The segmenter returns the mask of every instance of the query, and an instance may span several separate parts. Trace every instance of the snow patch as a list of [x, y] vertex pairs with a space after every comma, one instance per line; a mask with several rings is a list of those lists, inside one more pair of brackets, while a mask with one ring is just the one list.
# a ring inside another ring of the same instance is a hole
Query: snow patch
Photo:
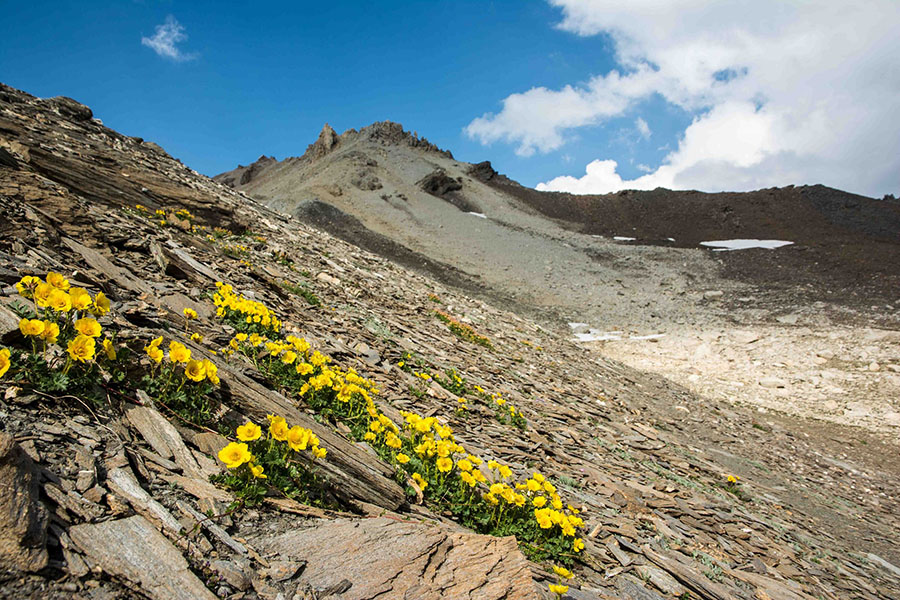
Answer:
[[472, 215], [483, 219], [487, 219], [487, 217], [485, 214], [476, 212], [466, 212], [466, 214]]
[[[620, 341], [625, 339], [638, 341], [643, 340], [652, 340], [661, 338], [667, 335], [663, 333], [659, 333], [646, 335], [625, 335], [623, 331], [608, 331], [606, 332], [591, 328], [586, 333], [573, 333], [573, 341], [580, 343], [596, 342], [601, 341]], [[568, 323], [574, 329], [580, 326], [584, 326], [587, 324], [579, 323]]]
[[732, 239], [728, 240], [706, 241], [700, 243], [701, 246], [709, 247], [716, 251], [729, 251], [756, 248], [773, 249], [784, 246], [794, 244], [790, 241], [774, 240], [744, 239]]
[[613, 239], [617, 241], [636, 241], [636, 238], [632, 237], [618, 236], [613, 236]]

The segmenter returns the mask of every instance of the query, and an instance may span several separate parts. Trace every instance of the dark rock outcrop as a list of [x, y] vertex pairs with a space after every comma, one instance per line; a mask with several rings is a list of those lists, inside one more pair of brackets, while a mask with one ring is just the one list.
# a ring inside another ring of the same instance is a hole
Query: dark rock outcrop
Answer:
[[444, 198], [448, 193], [460, 190], [462, 189], [462, 184], [448, 175], [443, 169], [437, 169], [418, 182], [419, 187], [429, 194], [439, 197]]

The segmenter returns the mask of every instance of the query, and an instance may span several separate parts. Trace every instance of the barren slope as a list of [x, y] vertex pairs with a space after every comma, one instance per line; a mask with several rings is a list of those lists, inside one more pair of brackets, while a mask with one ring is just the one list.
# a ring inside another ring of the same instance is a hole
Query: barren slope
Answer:
[[[521, 186], [494, 171], [489, 163], [465, 164], [387, 121], [339, 136], [327, 126], [302, 157], [276, 161], [268, 157], [216, 178], [275, 208], [293, 213], [351, 242], [465, 290], [536, 317], [565, 332], [568, 322], [583, 323], [607, 341], [589, 343], [600, 353], [670, 377], [697, 392], [757, 408], [863, 427], [895, 438], [900, 425], [900, 217], [900, 203], [867, 198], [819, 186], [714, 194], [665, 190], [586, 196], [538, 192]], [[736, 238], [780, 239], [794, 244], [780, 248], [718, 252], [698, 246], [703, 241]]]
[[[695, 395], [664, 379], [593, 355], [533, 321], [468, 296], [274, 211], [195, 173], [147, 142], [118, 134], [93, 121], [89, 109], [67, 99], [40, 100], [4, 86], [0, 90], [0, 257], [2, 345], [27, 352], [13, 309], [19, 278], [55, 270], [93, 294], [103, 290], [113, 303], [103, 325], [135, 353], [126, 383], [96, 382], [107, 393], [97, 405], [73, 395], [36, 393], [25, 382], [0, 379], [3, 502], [16, 502], [36, 516], [34, 530], [0, 543], [0, 597], [114, 597], [343, 598], [547, 598], [549, 564], [527, 562], [511, 539], [476, 535], [434, 508], [440, 500], [396, 483], [397, 463], [389, 464], [340, 419], [317, 413], [301, 398], [272, 383], [250, 358], [217, 354], [234, 332], [218, 318], [208, 296], [218, 279], [273, 309], [291, 332], [378, 385], [377, 408], [400, 423], [399, 409], [432, 415], [451, 427], [469, 452], [509, 465], [517, 479], [538, 469], [551, 477], [564, 500], [583, 510], [585, 550], [572, 558], [576, 575], [567, 597], [583, 599], [734, 598], [894, 598], [900, 590], [898, 500], [896, 448], [863, 433], [847, 439], [842, 428], [756, 413]], [[317, 431], [329, 453], [319, 467], [325, 491], [340, 512], [288, 502], [275, 492], [257, 508], [226, 512], [230, 493], [206, 480], [223, 469], [215, 454], [224, 442], [217, 432], [191, 426], [135, 387], [149, 365], [142, 348], [157, 336], [179, 340], [219, 364], [222, 385], [209, 397], [218, 405], [214, 427], [232, 436], [233, 426], [274, 411]], [[451, 368], [467, 381], [471, 410], [457, 413], [457, 395], [398, 366], [408, 351], [416, 355], [415, 369], [445, 378]], [[525, 430], [498, 421], [494, 408], [471, 390], [477, 384], [490, 393], [501, 392], [528, 420]], [[490, 348], [460, 338], [435, 317], [435, 307], [469, 324], [490, 341]], [[0, 531], [22, 533], [17, 519], [0, 510]], [[31, 564], [9, 564], [27, 550], [36, 554]], [[196, 309], [199, 318], [186, 324], [183, 308]], [[190, 224], [177, 216], [182, 208], [197, 215]], [[728, 486], [727, 475], [740, 475], [740, 485]]]

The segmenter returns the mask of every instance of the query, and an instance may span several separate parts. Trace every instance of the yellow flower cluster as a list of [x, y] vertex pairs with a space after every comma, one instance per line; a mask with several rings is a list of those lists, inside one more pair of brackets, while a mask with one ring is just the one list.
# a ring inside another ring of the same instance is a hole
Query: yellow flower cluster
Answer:
[[257, 367], [271, 374], [282, 384], [296, 391], [309, 402], [322, 401], [331, 394], [339, 404], [345, 404], [349, 413], [360, 414], [364, 411], [372, 413], [375, 409], [370, 395], [378, 393], [372, 383], [362, 377], [352, 368], [345, 371], [331, 364], [331, 359], [317, 351], [313, 351], [307, 340], [290, 335], [283, 340], [273, 341], [258, 334], [237, 333], [222, 352], [227, 355], [239, 351], [254, 360]]
[[409, 448], [417, 458], [416, 462], [421, 471], [414, 471], [411, 476], [421, 490], [425, 490], [429, 483], [443, 484], [448, 476], [455, 475], [464, 487], [476, 493], [476, 497], [490, 506], [503, 506], [504, 510], [495, 513], [497, 527], [503, 526], [503, 520], [528, 518], [551, 536], [560, 535], [571, 539], [568, 543], [572, 551], [579, 552], [583, 547], [583, 541], [575, 535], [585, 522], [578, 515], [579, 511], [570, 505], [565, 507], [554, 485], [541, 474], [537, 472], [523, 482], [513, 482], [513, 473], [509, 466], [490, 459], [486, 464], [480, 457], [468, 453], [455, 441], [450, 427], [442, 424], [434, 417], [424, 417], [412, 412], [400, 411], [405, 421], [402, 435], [390, 420], [379, 414], [373, 415], [364, 438], [374, 445], [380, 444], [391, 449], [394, 460], [406, 470], [410, 460], [409, 454], [397, 451]]
[[[18, 293], [23, 297], [33, 301], [35, 313], [44, 318], [22, 318], [19, 323], [19, 329], [23, 336], [32, 340], [32, 353], [46, 350], [49, 345], [56, 344], [65, 345], [68, 358], [64, 371], [68, 371], [72, 363], [86, 363], [95, 359], [97, 348], [97, 341], [103, 332], [101, 324], [94, 318], [107, 314], [111, 304], [102, 291], [93, 296], [86, 290], [72, 286], [64, 275], [50, 271], [44, 280], [35, 276], [23, 276], [16, 285]], [[101, 343], [107, 358], [115, 361], [116, 353], [112, 340], [104, 338]], [[58, 340], [64, 331], [63, 341]]]
[[299, 426], [290, 427], [282, 416], [267, 415], [269, 423], [267, 435], [263, 437], [261, 427], [250, 421], [236, 428], [237, 442], [231, 442], [218, 452], [218, 457], [230, 471], [235, 471], [244, 478], [238, 483], [238, 488], [250, 485], [254, 491], [253, 482], [270, 477], [266, 472], [273, 475], [275, 485], [290, 483], [294, 486], [297, 473], [291, 453], [309, 452], [313, 460], [326, 458], [327, 450], [321, 447], [318, 437], [310, 430]]
[[216, 283], [217, 291], [212, 298], [217, 309], [216, 316], [226, 319], [240, 331], [252, 330], [255, 324], [261, 332], [276, 333], [280, 331], [281, 323], [274, 313], [262, 303], [244, 298], [243, 296], [234, 292], [232, 286], [221, 282]]
[[110, 303], [102, 291], [92, 298], [89, 292], [81, 288], [72, 287], [67, 279], [59, 273], [49, 272], [46, 277], [46, 282], [35, 276], [24, 276], [16, 285], [18, 293], [25, 298], [33, 300], [36, 309], [49, 309], [56, 313], [67, 313], [71, 311], [86, 311], [96, 316], [102, 316], [110, 311]]
[[[199, 360], [191, 359], [191, 350], [173, 339], [168, 346], [168, 360], [172, 367], [180, 365], [184, 367], [184, 376], [188, 379], [197, 383], [208, 380], [216, 386], [220, 383], [217, 366], [207, 359]], [[165, 354], [160, 346], [163, 342], [163, 336], [154, 339], [143, 349], [153, 363], [161, 364]]]

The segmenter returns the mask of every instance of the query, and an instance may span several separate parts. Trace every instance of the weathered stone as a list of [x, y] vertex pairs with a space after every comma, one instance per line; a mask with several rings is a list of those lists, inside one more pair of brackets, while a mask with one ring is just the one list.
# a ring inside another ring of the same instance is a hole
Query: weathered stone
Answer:
[[231, 586], [240, 591], [245, 591], [249, 589], [251, 585], [251, 581], [246, 572], [238, 563], [228, 560], [215, 560], [209, 566], [216, 572], [219, 577]]
[[151, 407], [139, 406], [127, 410], [126, 415], [131, 423], [141, 434], [154, 450], [158, 454], [164, 458], [172, 458], [183, 470], [186, 475], [198, 477], [203, 477], [203, 472], [178, 432], [160, 413]]
[[385, 600], [409, 598], [428, 600], [443, 598], [468, 598], [518, 600], [539, 598], [527, 561], [517, 548], [514, 537], [498, 538], [468, 533], [449, 533], [437, 526], [383, 518], [329, 521], [318, 527], [291, 531], [276, 537], [256, 541], [269, 553], [277, 554], [283, 559], [307, 560], [307, 565], [300, 577], [317, 589], [327, 588], [348, 579], [352, 586], [341, 595], [344, 600], [362, 600], [377, 596]]
[[28, 571], [37, 571], [47, 566], [48, 558], [46, 547], [47, 512], [39, 501], [39, 487], [37, 470], [32, 460], [21, 448], [10, 435], [0, 432], [0, 567]]
[[216, 598], [190, 570], [187, 562], [178, 550], [143, 517], [139, 515], [128, 518], [95, 524], [78, 525], [69, 529], [69, 535], [90, 562], [110, 575], [122, 578], [152, 598], [160, 600], [212, 600]]
[[137, 513], [162, 526], [173, 534], [179, 534], [182, 530], [181, 525], [167, 509], [149, 495], [139, 484], [130, 470], [125, 467], [114, 469], [107, 474], [107, 484], [111, 491], [128, 501]]

